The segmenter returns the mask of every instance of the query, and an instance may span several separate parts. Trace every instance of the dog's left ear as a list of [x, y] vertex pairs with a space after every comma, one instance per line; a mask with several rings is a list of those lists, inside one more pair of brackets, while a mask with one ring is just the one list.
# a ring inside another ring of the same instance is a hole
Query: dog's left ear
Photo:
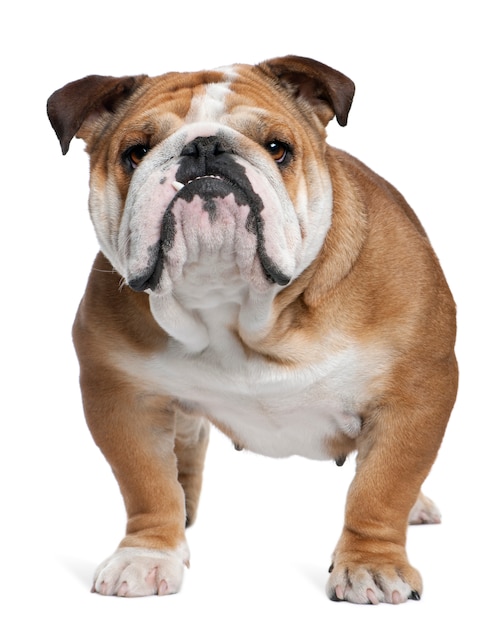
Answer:
[[96, 119], [106, 115], [113, 114], [121, 102], [127, 99], [143, 82], [146, 76], [138, 76], [117, 78], [108, 76], [91, 75], [68, 84], [53, 93], [47, 103], [47, 114], [54, 130], [60, 142], [63, 154], [67, 153], [71, 141], [88, 118]]
[[346, 125], [355, 90], [355, 85], [350, 79], [341, 73], [318, 61], [304, 57], [290, 55], [268, 60], [258, 65], [265, 73], [273, 75], [279, 82], [292, 91], [297, 100], [302, 99], [312, 106], [314, 111], [324, 126], [335, 116], [342, 127]]

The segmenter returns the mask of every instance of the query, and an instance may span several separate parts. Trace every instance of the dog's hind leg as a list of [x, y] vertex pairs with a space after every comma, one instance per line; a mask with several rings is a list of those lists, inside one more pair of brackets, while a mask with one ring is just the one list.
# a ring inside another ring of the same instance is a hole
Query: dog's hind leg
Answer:
[[205, 457], [209, 439], [209, 423], [205, 418], [188, 415], [177, 412], [175, 446], [178, 468], [178, 479], [183, 488], [185, 495], [186, 517], [186, 527], [191, 526], [195, 521], [200, 496]]
[[422, 524], [437, 524], [441, 522], [441, 514], [435, 503], [421, 492], [420, 492], [416, 502], [410, 512], [408, 523], [413, 525]]

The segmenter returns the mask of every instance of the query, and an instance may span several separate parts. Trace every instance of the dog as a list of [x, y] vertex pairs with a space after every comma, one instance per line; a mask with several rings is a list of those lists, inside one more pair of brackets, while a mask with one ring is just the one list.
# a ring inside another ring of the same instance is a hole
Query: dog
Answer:
[[441, 517], [436, 506], [420, 489], [436, 457], [456, 397], [458, 372], [454, 349], [456, 330], [455, 304], [429, 239], [415, 214], [398, 190], [354, 157], [327, 144], [326, 127], [333, 118], [346, 126], [355, 88], [350, 78], [316, 60], [288, 55], [254, 65], [237, 64], [208, 71], [120, 77], [88, 76], [58, 89], [46, 103], [49, 118], [65, 155], [74, 136], [84, 140], [90, 161], [90, 213], [100, 247], [73, 328], [84, 410], [89, 429], [115, 474], [127, 509], [127, 530], [118, 548], [96, 571], [93, 592], [121, 596], [165, 595], [178, 592], [189, 556], [185, 530], [196, 518], [210, 423], [231, 438], [235, 447], [274, 457], [295, 455], [344, 463], [347, 456], [356, 452], [356, 472], [348, 493], [343, 530], [334, 551], [326, 591], [331, 600], [368, 604], [398, 603], [422, 597], [421, 574], [408, 562], [405, 545], [408, 523], [438, 523]]

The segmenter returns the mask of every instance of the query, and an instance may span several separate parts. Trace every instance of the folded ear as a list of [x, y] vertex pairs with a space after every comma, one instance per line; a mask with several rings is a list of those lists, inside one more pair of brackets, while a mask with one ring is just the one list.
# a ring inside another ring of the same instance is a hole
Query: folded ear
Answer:
[[93, 116], [96, 120], [106, 114], [113, 114], [121, 103], [128, 98], [143, 82], [146, 76], [124, 77], [119, 78], [95, 75], [91, 75], [68, 84], [53, 93], [47, 103], [47, 112], [49, 119], [60, 142], [63, 154], [67, 153], [71, 141], [86, 120]]
[[335, 116], [342, 127], [346, 125], [355, 90], [355, 85], [348, 77], [320, 62], [308, 58], [296, 56], [285, 56], [265, 61], [258, 66], [266, 73], [272, 75], [282, 84], [293, 93], [296, 99], [306, 101], [312, 108], [324, 126]]

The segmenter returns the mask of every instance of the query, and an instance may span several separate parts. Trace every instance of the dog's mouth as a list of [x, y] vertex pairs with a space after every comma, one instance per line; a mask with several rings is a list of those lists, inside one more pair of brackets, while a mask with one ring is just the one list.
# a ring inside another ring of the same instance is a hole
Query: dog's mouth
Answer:
[[[257, 272], [261, 275], [263, 282], [285, 286], [290, 282], [291, 276], [279, 263], [278, 240], [282, 237], [281, 233], [272, 232], [279, 226], [277, 222], [271, 228], [266, 222], [265, 214], [269, 212], [264, 200], [251, 183], [244, 167], [232, 154], [224, 154], [212, 159], [184, 156], [170, 184], [175, 192], [169, 200], [162, 217], [159, 241], [148, 249], [148, 264], [139, 275], [132, 276], [127, 282], [134, 291], [155, 291], [161, 288], [165, 271], [173, 282], [181, 279], [186, 267], [194, 267], [202, 256], [204, 264], [210, 253], [213, 264], [232, 259], [236, 269], [250, 282], [254, 282]], [[259, 272], [255, 268], [255, 258], [259, 267]]]
[[186, 183], [180, 182], [179, 180], [175, 180], [171, 183], [174, 189], [179, 192], [187, 186], [199, 181], [204, 181], [207, 179], [211, 179], [228, 182], [219, 175], [207, 175], [203, 176], [199, 176], [193, 179], [188, 180]]

